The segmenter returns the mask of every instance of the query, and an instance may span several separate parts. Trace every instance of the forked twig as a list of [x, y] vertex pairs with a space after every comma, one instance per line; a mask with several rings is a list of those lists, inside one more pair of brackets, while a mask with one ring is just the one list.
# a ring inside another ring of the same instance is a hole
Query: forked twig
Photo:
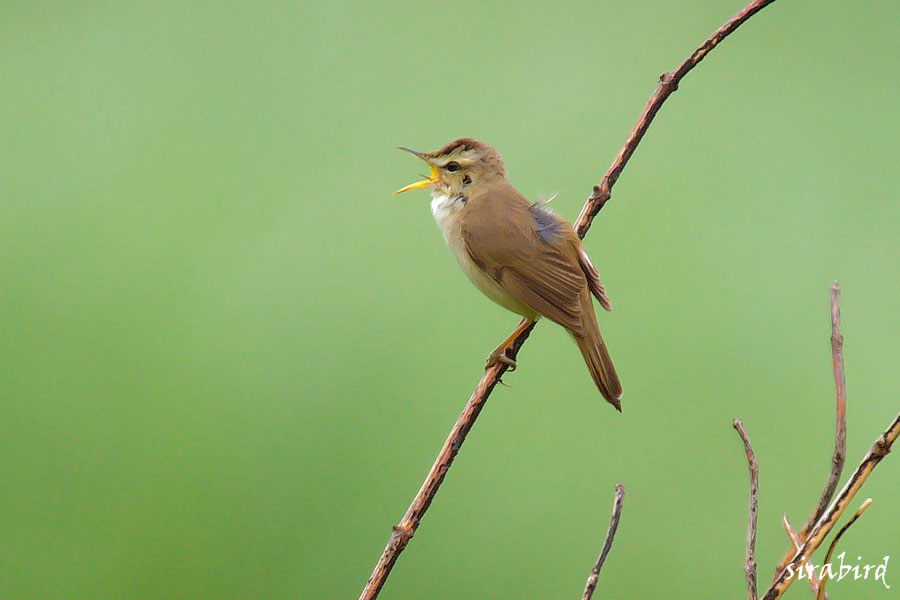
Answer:
[[[822, 515], [832, 498], [839, 482], [846, 456], [846, 384], [842, 351], [844, 339], [840, 329], [840, 287], [837, 281], [833, 281], [830, 289], [832, 330], [831, 339], [833, 372], [836, 396], [836, 412], [835, 441], [829, 476], [819, 500], [805, 524], [798, 533], [800, 540], [805, 540], [811, 529]], [[783, 570], [793, 555], [795, 549], [791, 548], [785, 554], [775, 570], [775, 578]]]
[[751, 444], [740, 420], [734, 418], [733, 425], [743, 442], [748, 464], [750, 479], [748, 521], [745, 565], [744, 569], [747, 584], [749, 600], [757, 600], [757, 578], [755, 556], [755, 548], [757, 529], [758, 505], [758, 467]]
[[893, 422], [875, 441], [853, 474], [810, 531], [809, 535], [801, 547], [794, 552], [792, 557], [770, 587], [763, 600], [775, 600], [781, 597], [792, 581], [799, 565], [808, 559], [819, 546], [830, 531], [875, 467], [889, 452], [894, 442], [900, 434], [900, 412]]
[[[798, 570], [812, 555], [836, 524], [840, 517], [877, 464], [889, 453], [894, 442], [900, 434], [900, 413], [890, 425], [875, 441], [857, 468], [834, 499], [830, 501], [836, 484], [831, 481], [838, 479], [844, 461], [846, 430], [845, 397], [845, 386], [842, 351], [843, 338], [840, 333], [839, 286], [835, 281], [831, 286], [832, 353], [837, 402], [837, 425], [836, 440], [831, 473], [822, 496], [813, 513], [819, 515], [815, 522], [808, 527], [808, 534], [804, 537], [802, 531], [794, 534], [785, 516], [785, 528], [792, 540], [792, 546], [787, 560], [779, 564], [779, 569], [763, 600], [776, 600], [781, 597], [793, 580]], [[814, 590], [818, 598], [824, 598], [824, 578]], [[819, 508], [823, 502], [828, 506]]]
[[[800, 539], [798, 534], [789, 521], [787, 515], [783, 512], [782, 520], [785, 531], [791, 542], [795, 550], [799, 549], [802, 545], [802, 541]], [[814, 597], [818, 598], [819, 580], [814, 572], [810, 572], [808, 579], [810, 583], [811, 589]], [[827, 593], [822, 597], [827, 600]]]
[[598, 580], [599, 573], [611, 548], [616, 531], [619, 523], [624, 497], [624, 488], [622, 484], [617, 484], [615, 487], [613, 510], [609, 527], [606, 536], [604, 544], [597, 560], [587, 580], [584, 592], [583, 591], [582, 600], [590, 600], [595, 590]]
[[[360, 596], [360, 600], [371, 600], [377, 597], [400, 553], [406, 546], [431, 502], [454, 458], [491, 392], [507, 369], [507, 365], [500, 363], [488, 368], [469, 400], [461, 416], [453, 428], [423, 484], [400, 523], [396, 525], [374, 570]], [[595, 216], [610, 198], [612, 188], [665, 100], [676, 90], [680, 81], [717, 45], [752, 16], [775, 0], [753, 0], [718, 29], [673, 71], [662, 75], [657, 86], [619, 153], [599, 184], [595, 186], [573, 227], [581, 239], [585, 236]], [[513, 341], [506, 353], [513, 359], [534, 325], [526, 329]]]

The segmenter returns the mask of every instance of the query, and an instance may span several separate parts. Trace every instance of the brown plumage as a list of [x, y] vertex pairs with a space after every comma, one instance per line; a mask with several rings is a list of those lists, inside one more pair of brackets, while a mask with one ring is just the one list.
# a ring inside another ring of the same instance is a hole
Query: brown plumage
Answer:
[[[497, 303], [531, 320], [543, 316], [563, 326], [575, 339], [596, 385], [605, 399], [620, 410], [621, 385], [598, 327], [591, 299], [592, 293], [606, 310], [610, 310], [610, 303], [598, 274], [583, 250], [580, 241], [568, 223], [526, 199], [506, 180], [502, 160], [493, 148], [470, 138], [461, 138], [432, 153], [414, 153], [432, 166], [432, 177], [402, 189], [432, 186], [432, 210], [448, 244], [466, 273], [477, 287]], [[502, 361], [505, 357], [500, 347], [491, 357]]]

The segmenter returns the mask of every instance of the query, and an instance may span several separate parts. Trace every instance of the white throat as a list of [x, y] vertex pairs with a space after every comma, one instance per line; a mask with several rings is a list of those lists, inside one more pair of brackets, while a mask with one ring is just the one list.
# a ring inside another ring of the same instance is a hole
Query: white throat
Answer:
[[450, 218], [465, 204], [461, 197], [452, 197], [442, 191], [434, 190], [432, 192], [431, 210], [435, 219], [442, 230], [444, 230], [446, 236], [446, 229], [449, 225]]

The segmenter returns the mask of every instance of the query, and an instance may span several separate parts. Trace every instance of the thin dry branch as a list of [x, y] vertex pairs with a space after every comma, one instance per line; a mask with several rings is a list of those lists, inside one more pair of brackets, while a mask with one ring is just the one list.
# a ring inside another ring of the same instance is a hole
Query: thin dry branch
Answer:
[[[406, 546], [437, 491], [461, 444], [491, 392], [507, 369], [506, 364], [496, 364], [486, 370], [459, 419], [455, 425], [418, 493], [400, 523], [395, 526], [383, 553], [360, 596], [360, 600], [372, 600], [377, 597], [400, 553]], [[657, 86], [622, 148], [599, 184], [595, 186], [573, 227], [579, 237], [584, 238], [595, 216], [610, 198], [612, 188], [665, 100], [677, 89], [679, 83], [711, 50], [752, 16], [775, 0], [753, 0], [718, 29], [673, 71], [662, 75]], [[513, 359], [533, 328], [533, 324], [517, 337], [506, 352]]]
[[808, 559], [819, 546], [834, 526], [839, 518], [875, 467], [889, 452], [894, 442], [900, 434], [900, 413], [898, 413], [891, 425], [877, 438], [853, 474], [811, 530], [808, 537], [800, 548], [794, 552], [792, 558], [778, 575], [762, 600], [775, 600], [781, 597], [792, 581], [799, 565]]
[[740, 419], [733, 419], [733, 426], [743, 442], [748, 465], [750, 479], [748, 520], [745, 567], [744, 568], [748, 591], [748, 600], [757, 600], [757, 578], [755, 556], [755, 548], [757, 529], [758, 505], [758, 467], [752, 447]]
[[[840, 327], [840, 287], [838, 282], [834, 281], [830, 288], [832, 330], [831, 337], [833, 375], [836, 395], [836, 411], [835, 440], [830, 472], [819, 501], [798, 534], [801, 541], [806, 539], [811, 529], [822, 515], [832, 498], [839, 482], [846, 456], [846, 384], [842, 351], [844, 339]], [[789, 548], [776, 568], [774, 576], [776, 579], [793, 555], [795, 549]]]
[[619, 523], [624, 497], [624, 488], [622, 484], [617, 484], [615, 487], [613, 510], [609, 527], [606, 536], [604, 544], [597, 560], [586, 582], [585, 589], [583, 593], [582, 600], [590, 600], [595, 590], [598, 580], [599, 573], [611, 548], [616, 531]]
[[[843, 535], [856, 521], [871, 504], [873, 499], [867, 498], [853, 516], [838, 532], [834, 538], [826, 554], [823, 564], [830, 564], [831, 558], [836, 547], [840, 539]], [[817, 595], [817, 600], [823, 600], [826, 598], [825, 589], [828, 579], [828, 573], [826, 569], [823, 574], [821, 586]]]

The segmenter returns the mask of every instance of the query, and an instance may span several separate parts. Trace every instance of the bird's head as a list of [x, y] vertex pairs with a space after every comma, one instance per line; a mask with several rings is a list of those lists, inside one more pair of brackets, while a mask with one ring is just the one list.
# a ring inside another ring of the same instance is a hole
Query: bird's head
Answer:
[[502, 160], [498, 152], [490, 146], [471, 138], [460, 138], [447, 144], [439, 150], [427, 153], [419, 152], [403, 147], [398, 148], [411, 153], [429, 165], [431, 173], [423, 179], [397, 190], [395, 194], [411, 190], [430, 186], [435, 191], [452, 196], [463, 193], [472, 186], [477, 186], [497, 177], [505, 177], [505, 171]]

